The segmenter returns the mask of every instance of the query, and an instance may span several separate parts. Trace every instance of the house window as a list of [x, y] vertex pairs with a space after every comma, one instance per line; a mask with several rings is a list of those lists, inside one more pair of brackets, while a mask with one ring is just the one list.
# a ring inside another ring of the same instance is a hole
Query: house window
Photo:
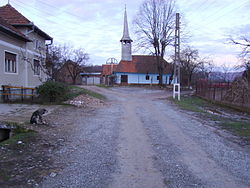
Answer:
[[157, 80], [159, 80], [160, 76], [157, 76]]
[[17, 73], [17, 65], [16, 63], [17, 55], [9, 52], [5, 52], [5, 72], [12, 73]]
[[33, 63], [34, 71], [34, 75], [40, 75], [40, 62], [39, 61], [34, 59]]
[[148, 75], [146, 75], [146, 80], [149, 80], [150, 78], [150, 76]]
[[35, 38], [33, 42], [34, 46], [34, 49], [38, 50], [40, 46], [40, 41], [36, 39]]

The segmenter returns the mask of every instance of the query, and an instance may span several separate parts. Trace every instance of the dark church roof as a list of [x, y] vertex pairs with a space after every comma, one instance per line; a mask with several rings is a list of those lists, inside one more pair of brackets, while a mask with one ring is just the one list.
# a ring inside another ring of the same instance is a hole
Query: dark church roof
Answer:
[[[143, 55], [133, 55], [132, 57], [132, 61], [120, 61], [120, 63], [119, 63], [114, 71], [115, 72], [136, 73], [143, 74], [151, 73], [154, 74], [158, 74], [157, 61], [156, 57], [155, 56]], [[167, 61], [163, 60], [165, 65], [163, 73], [166, 74], [170, 74], [171, 72], [171, 64], [167, 63]]]

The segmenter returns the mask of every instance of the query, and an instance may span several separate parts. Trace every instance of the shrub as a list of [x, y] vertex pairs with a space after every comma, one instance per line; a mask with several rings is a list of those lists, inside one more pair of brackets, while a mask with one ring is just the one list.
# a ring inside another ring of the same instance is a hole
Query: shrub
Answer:
[[37, 90], [39, 97], [43, 102], [59, 102], [65, 100], [67, 92], [68, 92], [68, 86], [67, 86], [64, 84], [57, 82], [52, 81], [48, 81], [38, 87]]

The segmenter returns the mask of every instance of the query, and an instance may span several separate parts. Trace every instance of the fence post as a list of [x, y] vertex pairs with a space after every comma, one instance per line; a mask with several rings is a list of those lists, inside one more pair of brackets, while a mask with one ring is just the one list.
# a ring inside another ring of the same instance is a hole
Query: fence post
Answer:
[[220, 102], [221, 101], [222, 101], [223, 94], [224, 86], [223, 87], [222, 83], [220, 83], [221, 96]]
[[7, 96], [6, 94], [7, 101], [10, 101], [9, 97], [10, 99], [11, 97], [11, 88], [8, 87], [8, 92], [7, 90], [8, 94]]
[[196, 96], [198, 92], [197, 91], [197, 82], [199, 81], [196, 81]]
[[4, 103], [5, 101], [5, 94], [4, 96], [5, 92], [5, 87], [6, 86], [2, 85], [2, 99]]
[[21, 100], [23, 103], [24, 97], [24, 88], [22, 86], [21, 91]]
[[213, 100], [215, 100], [216, 88], [215, 84], [213, 87], [214, 87], [213, 94]]
[[32, 89], [32, 97], [31, 98], [33, 103], [34, 92], [34, 89]]
[[245, 102], [244, 98], [245, 94], [244, 95], [245, 89], [243, 85], [242, 99], [242, 105], [243, 107]]

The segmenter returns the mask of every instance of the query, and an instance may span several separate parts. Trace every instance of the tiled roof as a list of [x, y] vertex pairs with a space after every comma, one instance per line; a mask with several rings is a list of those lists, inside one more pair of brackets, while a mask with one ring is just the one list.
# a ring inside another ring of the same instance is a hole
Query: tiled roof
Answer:
[[92, 73], [95, 72], [102, 72], [102, 66], [87, 66], [89, 67], [85, 67], [83, 68], [84, 72]]
[[113, 74], [113, 71], [115, 71], [118, 65], [116, 64], [103, 64], [102, 67], [102, 73], [104, 76]]
[[[141, 73], [145, 74], [149, 73], [153, 73], [158, 74], [157, 61], [155, 56], [141, 55], [133, 55], [132, 57], [132, 61], [120, 61], [115, 71], [116, 72], [136, 73]], [[165, 61], [165, 65], [163, 73], [167, 74], [170, 73], [171, 73], [171, 65], [164, 60]]]
[[0, 8], [0, 17], [1, 17], [6, 20], [9, 24], [14, 25], [19, 25], [19, 24], [21, 25], [30, 24], [31, 22], [14, 8], [9, 4], [6, 5], [1, 7]]
[[20, 13], [13, 7], [9, 4], [6, 5], [1, 7], [0, 8], [0, 17], [10, 24], [11, 25], [17, 28], [19, 26], [23, 26], [34, 27], [35, 32], [36, 32], [40, 35], [44, 37], [45, 39], [49, 40], [53, 40], [53, 38], [51, 37], [36, 26], [29, 20]]
[[18, 38], [25, 41], [30, 41], [27, 37], [14, 27], [11, 25], [5, 20], [0, 17], [0, 30], [8, 34], [13, 36], [14, 37]]

